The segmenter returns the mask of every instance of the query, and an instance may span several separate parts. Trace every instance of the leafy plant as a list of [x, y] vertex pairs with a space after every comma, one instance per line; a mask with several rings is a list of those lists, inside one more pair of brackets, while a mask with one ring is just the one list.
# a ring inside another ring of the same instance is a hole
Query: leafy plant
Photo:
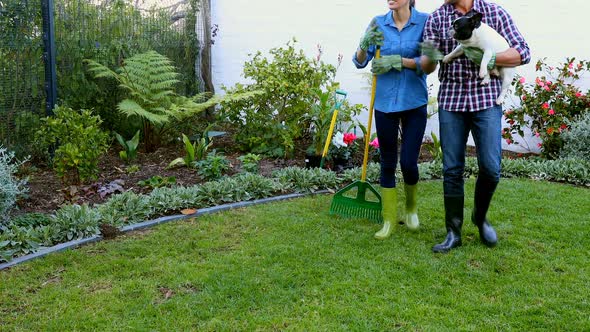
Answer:
[[230, 169], [230, 162], [226, 157], [219, 153], [213, 152], [207, 155], [205, 159], [196, 162], [195, 165], [198, 170], [198, 174], [208, 180], [217, 179], [221, 177], [223, 173]]
[[209, 97], [208, 93], [198, 94], [190, 98], [178, 95], [174, 92], [174, 87], [178, 82], [178, 74], [168, 58], [154, 51], [135, 55], [125, 60], [123, 64], [118, 70], [114, 71], [103, 65], [93, 60], [84, 60], [88, 65], [89, 71], [93, 73], [96, 78], [106, 78], [115, 79], [123, 90], [127, 92], [128, 97], [120, 102], [117, 107], [122, 114], [128, 117], [138, 118], [142, 123], [143, 135], [146, 151], [151, 152], [158, 146], [161, 136], [169, 129], [168, 125], [172, 119], [181, 120], [199, 113], [226, 100], [237, 100], [248, 99], [258, 94], [258, 91], [250, 91], [238, 94], [229, 94], [223, 97], [217, 96]]
[[18, 179], [16, 176], [18, 169], [22, 163], [15, 160], [14, 156], [14, 152], [9, 151], [0, 145], [0, 225], [4, 219], [5, 220], [11, 210], [15, 205], [18, 198], [26, 193], [28, 190], [26, 186], [27, 182], [26, 180]]
[[194, 163], [201, 160], [205, 157], [207, 151], [212, 144], [212, 140], [210, 140], [204, 137], [201, 137], [198, 142], [191, 143], [189, 137], [182, 133], [182, 139], [184, 143], [186, 153], [185, 157], [180, 157], [172, 161], [167, 167], [170, 168], [181, 165], [183, 166], [190, 167], [194, 166]]
[[575, 84], [585, 72], [590, 71], [590, 61], [577, 61], [573, 58], [568, 58], [564, 63], [555, 68], [546, 64], [544, 59], [539, 60], [536, 65], [536, 71], [543, 73], [532, 83], [526, 83], [525, 78], [515, 79], [514, 84], [516, 89], [515, 93], [520, 99], [521, 106], [504, 112], [508, 126], [503, 129], [503, 137], [509, 145], [515, 143], [513, 135], [518, 134], [524, 137], [524, 127], [530, 128], [535, 136], [539, 137], [542, 141], [539, 146], [545, 158], [555, 159], [559, 156], [559, 152], [563, 145], [563, 139], [560, 134], [569, 128], [568, 123], [578, 115], [587, 112], [590, 102], [588, 95], [590, 91], [582, 92]]
[[561, 153], [561, 157], [565, 158], [587, 160], [585, 161], [590, 161], [590, 112], [586, 110], [586, 112], [573, 121], [567, 122], [570, 129], [563, 132], [562, 135], [564, 141], [564, 145]]
[[140, 131], [138, 130], [131, 140], [126, 141], [120, 134], [116, 133], [115, 134], [117, 140], [124, 150], [119, 152], [120, 158], [128, 164], [137, 158], [137, 150], [139, 143]]
[[431, 132], [430, 137], [424, 146], [426, 146], [426, 147], [430, 153], [430, 154], [434, 160], [437, 160], [442, 161], [442, 150], [440, 141], [437, 136], [434, 132]]
[[302, 136], [309, 126], [308, 122], [304, 124], [303, 117], [310, 109], [316, 97], [315, 90], [327, 86], [334, 78], [336, 71], [335, 67], [315, 59], [308, 58], [302, 50], [295, 50], [296, 39], [287, 43], [285, 47], [272, 48], [269, 52], [269, 58], [263, 56], [262, 52], [257, 52], [249, 61], [244, 64], [243, 76], [254, 83], [248, 85], [236, 84], [233, 88], [221, 87], [226, 93], [237, 94], [246, 93], [252, 91], [262, 91], [261, 95], [256, 98], [231, 101], [222, 105], [219, 117], [233, 126], [240, 129], [235, 135], [235, 139], [240, 148], [244, 151], [274, 156], [290, 156], [294, 148], [294, 140]]
[[14, 225], [8, 227], [4, 226], [0, 226], [0, 261], [10, 261], [13, 256], [25, 255], [36, 251], [41, 241], [40, 240], [37, 233], [33, 228], [21, 227]]
[[257, 173], [259, 168], [259, 163], [261, 159], [261, 156], [257, 154], [249, 153], [248, 154], [238, 157], [238, 160], [242, 163], [241, 168], [246, 172], [253, 173]]
[[55, 241], [59, 243], [87, 237], [95, 235], [99, 233], [99, 228], [98, 228], [101, 218], [98, 210], [90, 208], [87, 204], [81, 205], [76, 204], [72, 205], [66, 205], [59, 209], [53, 217], [53, 221], [52, 225], [56, 228], [56, 236]]
[[49, 215], [41, 213], [27, 213], [25, 214], [19, 215], [11, 219], [11, 224], [19, 227], [34, 228], [50, 225], [51, 221], [52, 221]]
[[42, 127], [36, 134], [36, 140], [42, 144], [46, 149], [58, 145], [53, 158], [53, 165], [58, 175], [67, 183], [78, 184], [97, 177], [98, 171], [98, 158], [108, 150], [108, 134], [100, 130], [101, 118], [88, 110], [77, 111], [67, 107], [59, 106], [54, 111], [54, 116], [42, 119], [43, 123]]
[[98, 210], [100, 214], [102, 223], [118, 226], [126, 224], [130, 224], [146, 220], [153, 212], [153, 209], [150, 204], [149, 199], [145, 196], [136, 194], [132, 190], [110, 197], [108, 201], [98, 206]]
[[97, 192], [101, 198], [103, 198], [109, 195], [117, 193], [121, 193], [124, 192], [124, 187], [123, 187], [125, 183], [123, 179], [117, 179], [112, 181], [107, 184], [100, 186]]
[[139, 181], [138, 184], [139, 185], [143, 187], [152, 188], [158, 188], [176, 184], [176, 177], [172, 176], [164, 177], [157, 175], [149, 178], [148, 179]]

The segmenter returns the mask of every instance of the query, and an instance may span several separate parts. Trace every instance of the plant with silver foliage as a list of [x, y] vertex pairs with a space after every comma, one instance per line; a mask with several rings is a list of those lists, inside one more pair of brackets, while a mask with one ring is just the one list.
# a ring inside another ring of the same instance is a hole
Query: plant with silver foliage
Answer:
[[26, 179], [18, 179], [15, 175], [19, 167], [23, 163], [16, 160], [14, 156], [14, 152], [9, 151], [0, 145], [0, 223], [6, 220], [9, 212], [14, 206], [19, 196], [24, 194], [29, 190], [26, 186], [27, 182]]
[[574, 121], [568, 122], [569, 130], [562, 133], [561, 135], [564, 141], [564, 145], [561, 151], [560, 156], [563, 158], [580, 159], [590, 161], [590, 110], [588, 110], [580, 116]]

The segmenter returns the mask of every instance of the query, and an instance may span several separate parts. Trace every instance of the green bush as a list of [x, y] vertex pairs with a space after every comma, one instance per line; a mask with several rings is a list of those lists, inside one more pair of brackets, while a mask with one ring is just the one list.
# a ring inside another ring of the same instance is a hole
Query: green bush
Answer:
[[257, 154], [248, 153], [248, 154], [238, 157], [238, 160], [242, 163], [241, 167], [243, 171], [251, 173], [257, 173], [259, 169], [259, 163], [261, 159], [261, 156]]
[[24, 255], [35, 252], [39, 247], [41, 241], [36, 230], [32, 228], [24, 227], [20, 227], [15, 225], [5, 226], [0, 225], [0, 261], [10, 261], [13, 256], [17, 256]]
[[294, 140], [302, 135], [309, 126], [302, 122], [302, 118], [310, 109], [316, 98], [314, 91], [329, 86], [335, 75], [337, 69], [333, 66], [307, 57], [302, 50], [295, 50], [296, 41], [292, 40], [283, 47], [274, 48], [269, 51], [270, 58], [265, 58], [261, 52], [257, 52], [249, 61], [244, 64], [243, 76], [254, 83], [248, 85], [236, 84], [233, 88], [221, 87], [225, 91], [232, 94], [253, 91], [263, 91], [262, 95], [252, 99], [229, 102], [221, 106], [220, 119], [229, 122], [233, 128], [240, 128], [235, 135], [235, 141], [243, 151], [278, 157], [290, 156], [294, 148]]
[[570, 129], [562, 133], [562, 136], [564, 141], [564, 145], [561, 152], [561, 157], [564, 158], [578, 159], [590, 161], [590, 111], [586, 111], [583, 115], [579, 117], [574, 121], [568, 122]]
[[26, 187], [27, 181], [17, 179], [16, 174], [20, 165], [23, 163], [14, 160], [14, 153], [0, 146], [0, 224], [7, 219], [7, 217], [11, 209], [15, 206], [17, 199], [28, 191], [28, 188]]
[[81, 206], [77, 204], [64, 206], [58, 210], [53, 218], [52, 226], [55, 228], [55, 235], [54, 239], [55, 243], [60, 243], [92, 236], [99, 234], [99, 225], [101, 218], [99, 211], [91, 208], [85, 204]]
[[99, 213], [101, 217], [101, 223], [118, 226], [144, 221], [152, 215], [154, 209], [151, 207], [149, 199], [145, 196], [137, 194], [131, 191], [128, 191], [120, 194], [114, 195], [106, 202], [97, 207]]
[[226, 157], [221, 154], [214, 152], [208, 154], [205, 159], [195, 162], [195, 166], [198, 170], [198, 174], [204, 178], [208, 180], [212, 180], [220, 178], [224, 173], [230, 169], [230, 162]]
[[109, 135], [100, 129], [101, 119], [88, 110], [77, 111], [70, 108], [60, 106], [53, 111], [55, 116], [44, 118], [42, 127], [36, 134], [36, 139], [44, 148], [49, 149], [53, 146], [59, 145], [55, 151], [53, 165], [58, 175], [66, 182], [77, 184], [96, 178], [99, 170], [98, 165], [99, 157], [107, 151], [109, 144]]

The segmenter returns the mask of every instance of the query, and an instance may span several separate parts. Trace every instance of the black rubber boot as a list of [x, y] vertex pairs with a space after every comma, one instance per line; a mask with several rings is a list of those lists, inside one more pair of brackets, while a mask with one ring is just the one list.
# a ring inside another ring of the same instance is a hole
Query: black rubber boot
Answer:
[[486, 217], [497, 183], [487, 183], [478, 179], [475, 190], [474, 203], [474, 209], [471, 216], [471, 220], [478, 228], [481, 241], [488, 247], [494, 247], [497, 243], [497, 235], [494, 229], [487, 219]]
[[461, 234], [461, 230], [463, 222], [463, 217], [464, 197], [462, 196], [455, 197], [449, 196], [444, 196], [445, 216], [445, 222], [447, 233], [445, 240], [441, 243], [434, 246], [432, 249], [434, 253], [446, 253], [452, 249], [462, 245]]

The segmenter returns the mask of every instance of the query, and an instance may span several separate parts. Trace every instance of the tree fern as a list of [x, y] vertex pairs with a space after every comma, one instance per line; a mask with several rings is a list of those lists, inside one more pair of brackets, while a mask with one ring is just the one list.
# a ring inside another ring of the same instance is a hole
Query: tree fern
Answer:
[[138, 117], [143, 121], [144, 141], [147, 151], [153, 151], [158, 140], [158, 133], [163, 131], [172, 118], [179, 120], [199, 113], [221, 102], [238, 100], [251, 98], [259, 93], [257, 91], [239, 94], [222, 96], [211, 96], [211, 94], [199, 94], [190, 98], [177, 95], [174, 90], [175, 85], [179, 82], [178, 75], [171, 61], [153, 50], [146, 53], [138, 54], [125, 60], [122, 66], [115, 71], [93, 60], [85, 60], [88, 66], [88, 70], [97, 78], [107, 78], [117, 80], [121, 88], [128, 92], [128, 98], [118, 104], [119, 111], [129, 117]]

